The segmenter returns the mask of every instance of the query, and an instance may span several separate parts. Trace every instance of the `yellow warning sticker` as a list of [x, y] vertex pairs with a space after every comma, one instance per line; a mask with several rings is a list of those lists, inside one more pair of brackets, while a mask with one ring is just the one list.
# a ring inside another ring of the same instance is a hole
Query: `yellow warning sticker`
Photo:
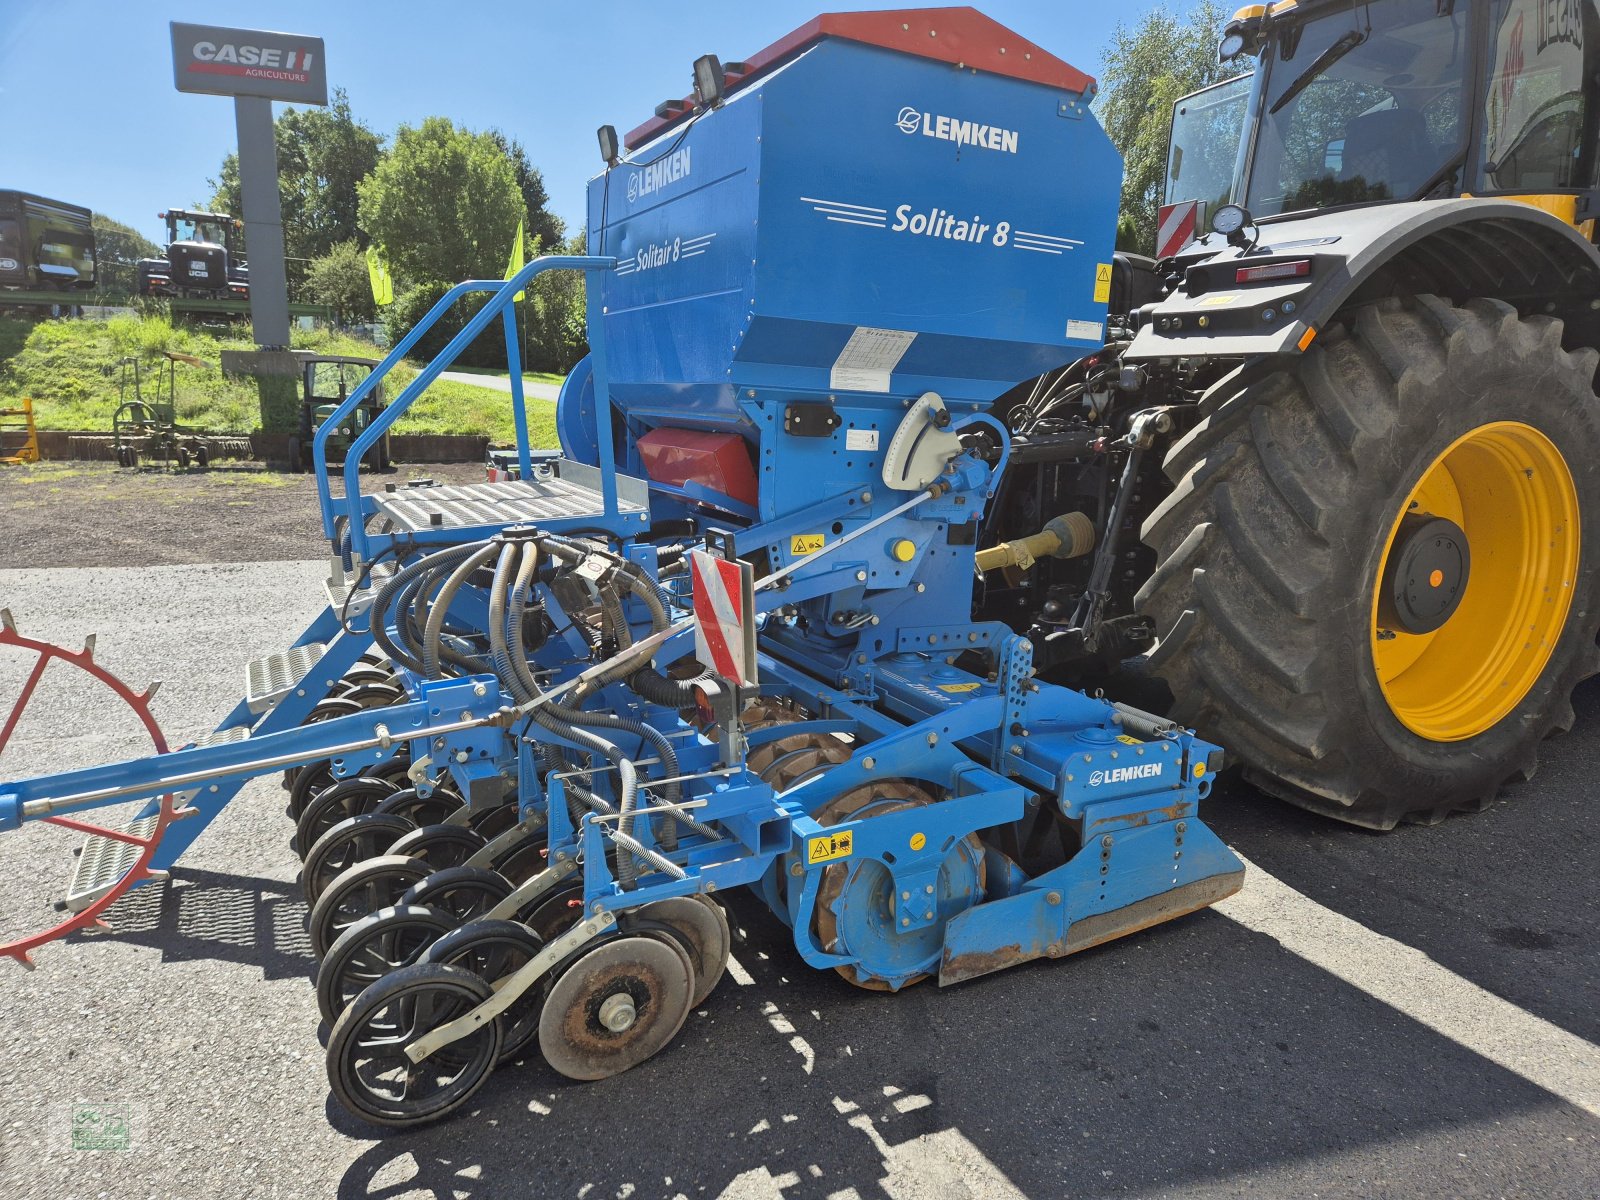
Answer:
[[916, 851], [921, 851], [925, 846], [927, 841], [925, 833], [918, 832], [909, 839], [909, 845], [911, 850]]
[[939, 685], [939, 690], [952, 694], [967, 693], [977, 689], [982, 685], [977, 681], [970, 681]]
[[1111, 263], [1098, 263], [1093, 299], [1097, 303], [1109, 303], [1113, 268]]
[[1132, 745], [1143, 745], [1140, 739], [1125, 734], [1118, 736], [1116, 740], [1122, 743]]
[[1240, 298], [1241, 293], [1222, 293], [1203, 298], [1200, 302], [1201, 306], [1227, 306]]
[[853, 831], [843, 832], [807, 839], [807, 864], [817, 864], [850, 857], [853, 852]]
[[793, 535], [790, 540], [790, 554], [797, 556], [810, 555], [822, 549], [825, 543], [825, 536], [821, 533]]

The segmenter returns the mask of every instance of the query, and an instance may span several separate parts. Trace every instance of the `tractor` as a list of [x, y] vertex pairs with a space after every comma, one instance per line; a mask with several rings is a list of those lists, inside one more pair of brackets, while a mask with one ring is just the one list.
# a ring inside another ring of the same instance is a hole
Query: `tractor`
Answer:
[[[1586, 234], [1593, 134], [1558, 149], [1594, 78], [1587, 2], [1572, 29], [1493, 0], [1305, 1], [1244, 9], [1220, 51], [1255, 68], [1245, 83], [1178, 105], [1171, 181], [1208, 205], [1209, 232], [1153, 260], [1113, 252], [1122, 162], [1092, 112], [1093, 79], [970, 8], [825, 14], [742, 62], [696, 59], [692, 94], [668, 100], [624, 138], [605, 125], [587, 197], [587, 255], [539, 257], [509, 278], [457, 284], [319, 424], [311, 454], [330, 562], [324, 608], [292, 646], [249, 664], [246, 694], [212, 731], [167, 742], [138, 693], [80, 652], [31, 641], [6, 613], [0, 645], [56, 661], [90, 675], [143, 718], [155, 754], [47, 776], [1, 774], [0, 829], [57, 825], [87, 835], [56, 926], [0, 948], [19, 961], [165, 872], [252, 777], [284, 771], [334, 1099], [371, 1125], [409, 1127], [465, 1108], [498, 1068], [532, 1055], [576, 1081], [615, 1076], [664, 1050], [722, 977], [731, 941], [721, 895], [742, 887], [789, 929], [799, 959], [876, 993], [969, 982], [1029, 960], [1061, 958], [1214, 904], [1245, 885], [1244, 865], [1199, 817], [1227, 752], [1266, 791], [1376, 829], [1485, 805], [1572, 716], [1569, 692], [1596, 668], [1597, 572], [1581, 546], [1600, 534], [1600, 406], [1594, 394], [1600, 261]], [[584, 272], [591, 353], [565, 380], [555, 414], [561, 455], [532, 447], [520, 373], [510, 375], [515, 461], [487, 483], [362, 490], [361, 460], [442, 372], [491, 327], [520, 363], [514, 298], [542, 273]], [[329, 442], [440, 319], [485, 292], [459, 333], [329, 463]]]
[[241, 256], [240, 237], [244, 223], [228, 214], [172, 209], [156, 214], [166, 225], [167, 245], [163, 257], [140, 260], [137, 265], [138, 291], [141, 296], [198, 297], [220, 299], [246, 299], [248, 295], [248, 265]]
[[[297, 434], [289, 440], [288, 459], [292, 470], [298, 473], [310, 471], [313, 466], [313, 445], [318, 430], [378, 364], [377, 360], [361, 357], [301, 353], [300, 357], [302, 372], [302, 393]], [[385, 404], [382, 382], [367, 390], [363, 401], [328, 436], [325, 443], [327, 455], [342, 458], [351, 444], [382, 412]], [[389, 440], [386, 434], [367, 456], [366, 461], [372, 470], [385, 470], [391, 465]]]

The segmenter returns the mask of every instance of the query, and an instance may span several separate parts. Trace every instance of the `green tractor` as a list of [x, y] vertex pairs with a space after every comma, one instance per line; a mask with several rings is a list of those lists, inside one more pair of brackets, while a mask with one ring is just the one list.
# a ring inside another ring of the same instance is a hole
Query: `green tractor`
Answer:
[[[302, 392], [298, 432], [289, 441], [288, 459], [292, 470], [304, 473], [313, 469], [313, 438], [322, 425], [378, 364], [377, 360], [355, 356], [303, 354], [301, 358], [302, 372]], [[327, 442], [328, 462], [341, 461], [354, 440], [373, 423], [386, 406], [381, 380], [353, 412], [345, 423], [331, 433]], [[389, 437], [386, 433], [366, 454], [365, 463], [372, 470], [387, 470], [391, 464]]]

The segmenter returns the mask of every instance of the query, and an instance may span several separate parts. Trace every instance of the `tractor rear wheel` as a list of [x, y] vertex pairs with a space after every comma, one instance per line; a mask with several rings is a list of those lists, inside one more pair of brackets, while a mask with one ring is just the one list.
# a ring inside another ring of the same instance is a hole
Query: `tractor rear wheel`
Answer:
[[1506, 782], [1531, 777], [1541, 739], [1571, 726], [1573, 686], [1600, 668], [1600, 403], [1593, 390], [1600, 354], [1562, 349], [1562, 323], [1483, 298], [1458, 306], [1424, 295], [1355, 308], [1292, 365], [1235, 372], [1203, 399], [1201, 421], [1170, 452], [1164, 466], [1176, 488], [1143, 526], [1159, 563], [1137, 598], [1161, 637], [1148, 662], [1174, 693], [1174, 717], [1217, 739], [1262, 790], [1326, 815], [1378, 830], [1488, 806]]

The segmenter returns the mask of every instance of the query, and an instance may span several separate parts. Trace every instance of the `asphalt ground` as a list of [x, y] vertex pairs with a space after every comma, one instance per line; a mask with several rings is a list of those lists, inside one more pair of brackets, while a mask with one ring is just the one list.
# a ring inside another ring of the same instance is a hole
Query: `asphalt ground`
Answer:
[[[1600, 907], [1592, 764], [1600, 758], [1600, 685], [1579, 692], [1577, 732], [1548, 744], [1538, 776], [1482, 814], [1378, 836], [1303, 815], [1226, 778], [1201, 815], [1253, 864], [1244, 893], [1222, 906], [1055, 963], [1031, 964], [942, 991], [927, 984], [894, 997], [863, 992], [801, 964], [776, 921], [745, 897], [731, 900], [737, 939], [731, 972], [666, 1052], [628, 1074], [595, 1084], [568, 1084], [537, 1060], [497, 1073], [469, 1110], [438, 1126], [379, 1137], [329, 1100], [288, 823], [276, 779], [255, 782], [207, 830], [168, 882], [128, 897], [113, 914], [116, 931], [45, 948], [33, 973], [0, 965], [0, 1198], [82, 1197], [576, 1197], [747, 1197], [822, 1200], [928, 1197], [1594, 1197], [1600, 1194]], [[172, 737], [206, 730], [235, 702], [248, 658], [286, 645], [319, 606], [319, 563], [0, 570], [0, 597], [25, 633], [74, 646], [97, 631], [97, 658], [132, 684], [165, 679], [152, 708]], [[138, 740], [84, 688], [43, 687], [0, 766], [3, 777], [125, 755]], [[0, 937], [66, 881], [76, 836], [33, 830], [0, 835]], [[72, 1122], [86, 1111], [128, 1118], [129, 1149], [73, 1150]], [[0, 696], [14, 696], [20, 672], [0, 666]]]

